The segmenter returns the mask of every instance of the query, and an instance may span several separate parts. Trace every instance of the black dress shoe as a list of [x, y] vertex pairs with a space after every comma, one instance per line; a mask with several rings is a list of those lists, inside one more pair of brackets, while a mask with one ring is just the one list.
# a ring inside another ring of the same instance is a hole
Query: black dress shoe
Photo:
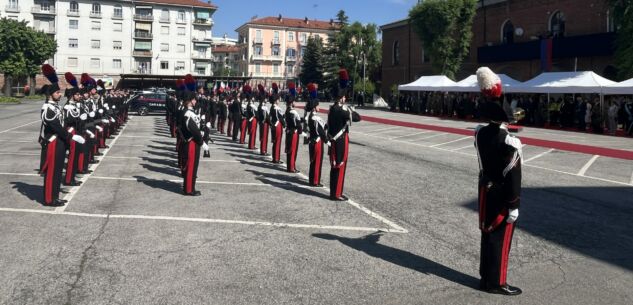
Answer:
[[199, 191], [195, 191], [191, 193], [184, 193], [185, 196], [201, 196], [201, 192]]
[[95, 160], [91, 161], [89, 161], [89, 164], [96, 164], [100, 162], [96, 160]]
[[523, 292], [520, 288], [512, 286], [506, 284], [501, 286], [493, 287], [487, 288], [489, 287], [485, 287], [484, 291], [485, 291], [492, 294], [511, 295], [509, 296], [519, 295]]
[[320, 184], [310, 184], [310, 186], [315, 187], [323, 187], [323, 185], [319, 183]]
[[330, 200], [337, 201], [347, 201], [347, 198], [342, 197], [344, 196], [338, 197], [332, 197], [331, 195]]
[[288, 172], [295, 173], [300, 173], [300, 171], [295, 169], [294, 171], [290, 171]]
[[66, 201], [64, 200], [56, 199], [58, 200], [54, 200], [51, 204], [46, 205], [48, 206], [53, 207], [60, 207], [65, 205]]
[[97, 153], [95, 154], [93, 155], [95, 156], [103, 156], [103, 153]]
[[67, 183], [63, 183], [64, 186], [80, 186], [81, 184], [81, 182], [75, 181], [71, 181], [73, 182], [66, 184]]

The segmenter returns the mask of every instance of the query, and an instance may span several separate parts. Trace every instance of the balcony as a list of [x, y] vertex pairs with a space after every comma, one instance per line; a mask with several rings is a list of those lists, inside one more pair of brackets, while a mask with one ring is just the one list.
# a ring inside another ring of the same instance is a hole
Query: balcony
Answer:
[[42, 7], [37, 6], [33, 6], [31, 10], [32, 15], [33, 14], [44, 15], [49, 15], [54, 16], [56, 13], [56, 11], [54, 7], [50, 7], [46, 9], [42, 9]]
[[123, 15], [121, 14], [114, 14], [110, 17], [113, 19], [117, 20], [121, 20], [123, 19]]
[[284, 57], [277, 55], [252, 55], [252, 60], [255, 61], [283, 61], [283, 59]]
[[185, 24], [187, 23], [186, 19], [176, 19], [176, 23], [179, 24]]
[[195, 53], [195, 51], [192, 55], [192, 59], [202, 61], [213, 61], [214, 59], [214, 57], [210, 55], [206, 54]]
[[153, 15], [138, 14], [134, 14], [133, 18], [135, 21], [152, 22], [154, 21]]
[[167, 16], [168, 17], [162, 16], [160, 17], [159, 18], [159, 22], [164, 23], [169, 23], [171, 22], [171, 18]]
[[263, 38], [259, 37], [255, 37], [253, 40], [253, 44], [262, 44], [263, 42]]
[[14, 5], [10, 4], [5, 6], [5, 10], [6, 12], [19, 13], [20, 11], [20, 7], [18, 5]]
[[38, 30], [41, 31], [47, 34], [56, 34], [55, 27], [51, 27], [47, 28], [42, 28]]
[[67, 16], [74, 17], [78, 17], [80, 16], [80, 12], [77, 10], [67, 10]]
[[193, 25], [204, 26], [212, 26], [214, 23], [212, 19], [194, 19], [193, 24]]
[[91, 11], [90, 14], [90, 18], [102, 18], [102, 13], [100, 12]]
[[211, 44], [212, 40], [212, 38], [210, 37], [194, 37], [196, 36], [192, 37], [192, 41], [196, 43]]
[[275, 45], [280, 45], [280, 40], [278, 39], [273, 39], [271, 44], [274, 46]]
[[297, 56], [286, 56], [285, 59], [286, 62], [296, 62], [297, 60]]
[[138, 50], [134, 50], [132, 55], [136, 57], [147, 57], [151, 58], [152, 56], [152, 51], [148, 51], [142, 50], [144, 51]]
[[307, 46], [307, 40], [302, 40], [304, 41], [299, 41], [299, 45], [302, 46]]
[[149, 40], [153, 39], [153, 34], [148, 32], [135, 31], [134, 34], [134, 38], [137, 39], [144, 39]]
[[[601, 33], [597, 34], [552, 38], [552, 58], [559, 58], [586, 57], [601, 56], [608, 56], [613, 54], [615, 43], [615, 33]], [[546, 40], [535, 40], [531, 41], [500, 45], [478, 47], [478, 63], [488, 63], [512, 61], [537, 60], [541, 59], [541, 43]]]

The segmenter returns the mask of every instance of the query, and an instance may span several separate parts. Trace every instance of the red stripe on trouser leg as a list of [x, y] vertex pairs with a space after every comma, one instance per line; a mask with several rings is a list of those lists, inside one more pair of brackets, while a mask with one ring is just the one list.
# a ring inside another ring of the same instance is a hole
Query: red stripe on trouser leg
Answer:
[[485, 213], [486, 201], [485, 203], [486, 197], [486, 186], [482, 186], [480, 187], [479, 200], [479, 221], [480, 229], [484, 230], [485, 226]]
[[266, 154], [267, 152], [268, 142], [267, 144], [268, 136], [268, 129], [269, 127], [267, 123], [264, 123], [261, 132], [260, 146], [260, 150], [261, 154]]
[[84, 159], [85, 153], [82, 151], [79, 152], [78, 161], [78, 171], [81, 171], [79, 172], [84, 173]]
[[273, 161], [279, 161], [280, 159], [280, 152], [282, 137], [282, 128], [281, 124], [278, 124], [275, 128], [275, 134], [276, 136], [273, 149], [274, 156], [273, 157]]
[[245, 144], [246, 130], [247, 125], [247, 121], [246, 119], [242, 119], [240, 127], [240, 139], [239, 143], [241, 144]]
[[[65, 183], [67, 184], [71, 183], [74, 177], [74, 172], [76, 148], [76, 142], [71, 140], [70, 142], [70, 146], [69, 150], [68, 159], [65, 176]], [[76, 134], [74, 130], [71, 132], [71, 136]]]
[[249, 136], [249, 149], [255, 149], [256, 147], [256, 138], [258, 125], [257, 124], [257, 120], [253, 118], [251, 122], [250, 123], [250, 130], [251, 132]]
[[336, 195], [337, 197], [341, 197], [343, 192], [344, 182], [345, 173], [347, 164], [348, 146], [348, 141], [349, 139], [347, 134], [345, 134], [344, 137], [344, 144], [342, 166], [340, 166], [340, 169], [337, 184], [337, 190]]
[[196, 145], [194, 141], [190, 141], [187, 146], [188, 148], [188, 158], [186, 167], [185, 188], [185, 192], [188, 193], [192, 193], [193, 191], [193, 175], [195, 163], [195, 151]]
[[295, 131], [291, 135], [290, 145], [288, 155], [289, 158], [288, 163], [288, 171], [292, 172], [297, 170], [296, 169], [296, 164], [297, 145], [296, 147], [298, 135]]
[[320, 183], [321, 168], [322, 158], [322, 151], [323, 147], [322, 142], [314, 143], [313, 156], [311, 156], [311, 160], [313, 164], [313, 176], [312, 185], [316, 185]]
[[502, 245], [501, 261], [499, 281], [499, 285], [505, 285], [507, 276], [507, 270], [509, 254], [512, 235], [513, 224], [506, 224], [505, 229]]
[[53, 200], [53, 178], [55, 170], [55, 163], [57, 139], [49, 143], [47, 148], [47, 152], [46, 161], [44, 167], [46, 171], [45, 175], [44, 188], [44, 194], [45, 204], [51, 204]]

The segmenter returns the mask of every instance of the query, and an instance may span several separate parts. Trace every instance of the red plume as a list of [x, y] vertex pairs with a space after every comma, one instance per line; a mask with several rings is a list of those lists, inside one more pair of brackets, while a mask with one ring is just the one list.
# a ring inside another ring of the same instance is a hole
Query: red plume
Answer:
[[64, 76], [67, 83], [69, 83], [72, 87], [76, 87], [78, 86], [78, 82], [75, 76], [70, 72], [66, 72]]
[[58, 78], [55, 70], [52, 66], [48, 64], [44, 64], [41, 68], [43, 75], [52, 83], [56, 83], [58, 82]]

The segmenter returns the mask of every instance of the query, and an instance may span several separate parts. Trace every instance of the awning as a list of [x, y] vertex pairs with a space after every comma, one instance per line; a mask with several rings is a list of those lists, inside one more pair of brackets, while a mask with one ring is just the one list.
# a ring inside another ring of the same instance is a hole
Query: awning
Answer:
[[417, 80], [411, 83], [403, 85], [398, 85], [398, 90], [403, 91], [445, 91], [446, 88], [455, 86], [456, 83], [447, 77], [443, 75], [436, 75], [432, 76], [422, 76]]
[[579, 72], [549, 72], [543, 73], [530, 80], [513, 87], [507, 88], [506, 93], [539, 93], [562, 94], [589, 94], [593, 93], [598, 94], [604, 92], [605, 87], [611, 86], [617, 83], [602, 77], [591, 71], [581, 71]]
[[[470, 75], [470, 76], [458, 82], [454, 86], [446, 88], [446, 91], [451, 92], [479, 92], [480, 90], [476, 75]], [[503, 88], [504, 93], [511, 87], [517, 86], [522, 83], [504, 74], [498, 74], [501, 81]]]
[[152, 45], [151, 41], [135, 41], [134, 48], [134, 50], [150, 50], [152, 49]]
[[194, 43], [194, 47], [196, 47], [209, 48], [209, 44], [207, 43]]
[[142, 30], [151, 32], [152, 26], [152, 24], [150, 23], [145, 23], [137, 22], [135, 26], [136, 29], [138, 30]]
[[206, 69], [207, 67], [207, 63], [201, 62], [196, 62], [195, 65], [196, 68], [202, 68]]
[[196, 11], [196, 18], [199, 19], [210, 19], [210, 13], [207, 11]]
[[628, 80], [608, 86], [604, 89], [604, 94], [613, 95], [628, 95], [633, 94], [633, 78]]

